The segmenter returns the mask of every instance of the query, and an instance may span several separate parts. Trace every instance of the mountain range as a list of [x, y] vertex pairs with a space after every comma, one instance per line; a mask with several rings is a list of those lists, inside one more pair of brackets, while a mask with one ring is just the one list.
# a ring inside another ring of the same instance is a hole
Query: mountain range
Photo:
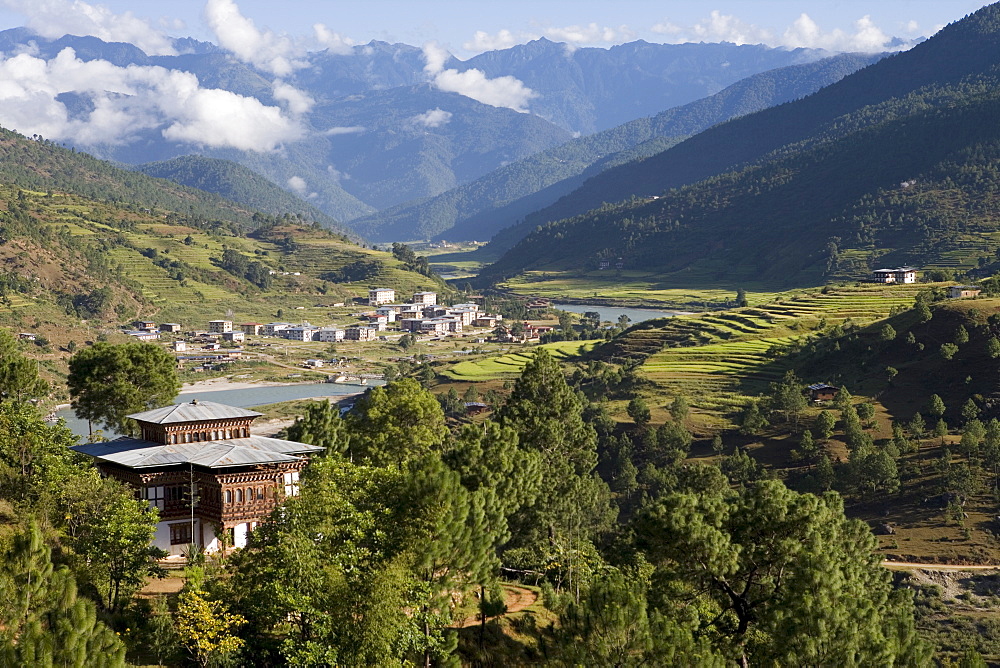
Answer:
[[[440, 195], [542, 151], [562, 145], [577, 135], [588, 135], [712, 95], [746, 77], [777, 68], [813, 62], [831, 54], [817, 49], [777, 49], [759, 45], [630, 43], [607, 49], [575, 49], [543, 39], [461, 61], [446, 54], [433, 72], [427, 52], [411, 45], [373, 42], [342, 52], [324, 51], [307, 54], [299, 68], [280, 77], [239, 60], [213, 44], [190, 39], [176, 40], [174, 56], [150, 56], [134, 45], [68, 35], [52, 41], [20, 28], [0, 32], [0, 49], [27, 79], [46, 71], [54, 80], [32, 81], [24, 89], [54, 90], [43, 114], [26, 91], [16, 102], [28, 105], [22, 116], [6, 113], [5, 127], [26, 132], [40, 114], [47, 120], [46, 137], [106, 159], [133, 165], [166, 161], [192, 154], [234, 161], [258, 173], [337, 220], [347, 222], [392, 207]], [[458, 79], [466, 75], [486, 84], [516, 80], [521, 102], [485, 97], [466, 87], [442, 84], [442, 72]], [[155, 86], [181, 86], [186, 93], [195, 84], [204, 103], [157, 111], [159, 119], [148, 108], [172, 97]], [[209, 105], [246, 116], [247, 132], [208, 130]], [[438, 231], [419, 226], [398, 231], [404, 239]], [[138, 88], [152, 86], [154, 102], [146, 102]], [[65, 67], [70, 84], [54, 76], [59, 67]], [[276, 124], [277, 136], [253, 125]], [[89, 78], [78, 75], [88, 65], [95, 65]], [[103, 123], [122, 123], [121, 131]]]
[[791, 284], [843, 275], [859, 277], [878, 264], [972, 267], [994, 263], [1000, 230], [994, 213], [1000, 184], [995, 167], [1000, 137], [995, 121], [1000, 115], [1000, 6], [991, 5], [951, 25], [909, 51], [887, 57], [807, 97], [717, 125], [651, 157], [606, 170], [548, 208], [527, 216], [522, 226], [527, 235], [485, 272], [493, 281], [531, 269], [598, 268], [602, 258], [613, 258], [624, 267], [684, 276], [687, 280], [746, 281], [769, 279]]

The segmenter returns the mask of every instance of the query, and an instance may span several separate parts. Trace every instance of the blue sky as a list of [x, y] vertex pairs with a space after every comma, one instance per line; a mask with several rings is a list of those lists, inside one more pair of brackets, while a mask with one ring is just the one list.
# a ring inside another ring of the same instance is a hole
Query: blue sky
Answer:
[[146, 42], [148, 50], [156, 51], [156, 35], [190, 36], [219, 43], [218, 30], [205, 14], [240, 16], [256, 32], [308, 49], [331, 44], [364, 43], [376, 39], [420, 45], [433, 40], [459, 57], [544, 36], [582, 46], [606, 46], [636, 39], [661, 42], [698, 41], [729, 41], [787, 46], [814, 46], [840, 50], [874, 50], [892, 37], [907, 39], [930, 35], [944, 25], [988, 3], [978, 0], [729, 0], [713, 2], [682, 0], [506, 0], [437, 0], [429, 3], [418, 0], [177, 0], [109, 0], [89, 3], [81, 0], [0, 0], [0, 28], [28, 25], [48, 35], [69, 32]]

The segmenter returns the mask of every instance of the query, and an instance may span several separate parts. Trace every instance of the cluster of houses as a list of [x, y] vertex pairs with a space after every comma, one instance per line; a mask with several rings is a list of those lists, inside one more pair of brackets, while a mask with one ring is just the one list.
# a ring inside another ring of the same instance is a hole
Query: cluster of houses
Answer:
[[[371, 341], [376, 339], [394, 323], [401, 331], [422, 334], [437, 334], [460, 333], [468, 327], [495, 328], [502, 322], [502, 316], [483, 313], [478, 303], [468, 303], [446, 306], [437, 304], [437, 294], [433, 292], [416, 292], [409, 303], [395, 303], [396, 291], [388, 288], [377, 288], [369, 291], [368, 303], [373, 311], [357, 314], [364, 322], [342, 328], [335, 325], [318, 327], [305, 322], [237, 323], [222, 319], [208, 321], [208, 330], [185, 333], [195, 342], [202, 342], [204, 350], [219, 350], [218, 341], [241, 344], [249, 337], [272, 337], [301, 342], [316, 341], [334, 343], [342, 341]], [[153, 321], [138, 321], [129, 335], [142, 341], [155, 341], [165, 332], [176, 333], [181, 331], [181, 325], [176, 323], [157, 323]], [[185, 352], [188, 348], [188, 341], [173, 341], [174, 352]]]

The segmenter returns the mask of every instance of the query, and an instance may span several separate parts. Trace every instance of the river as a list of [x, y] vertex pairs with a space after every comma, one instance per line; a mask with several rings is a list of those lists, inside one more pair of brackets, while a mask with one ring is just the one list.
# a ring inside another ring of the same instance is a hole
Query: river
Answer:
[[551, 303], [552, 308], [580, 314], [587, 312], [599, 312], [603, 321], [617, 322], [620, 315], [625, 315], [630, 318], [630, 323], [636, 323], [656, 318], [669, 317], [685, 313], [681, 311], [660, 310], [606, 306], [602, 305], [569, 304]]
[[[301, 399], [343, 396], [365, 391], [365, 387], [354, 384], [326, 383], [300, 383], [295, 384], [197, 392], [186, 392], [180, 395], [174, 400], [175, 404], [185, 403], [195, 399], [202, 401], [209, 401], [244, 408]], [[88, 436], [88, 421], [78, 419], [70, 408], [63, 408], [55, 413], [56, 418], [63, 418], [70, 429], [78, 436]], [[105, 431], [105, 436], [112, 438], [117, 437], [117, 433]], [[370, 385], [381, 385], [384, 381], [369, 381]]]

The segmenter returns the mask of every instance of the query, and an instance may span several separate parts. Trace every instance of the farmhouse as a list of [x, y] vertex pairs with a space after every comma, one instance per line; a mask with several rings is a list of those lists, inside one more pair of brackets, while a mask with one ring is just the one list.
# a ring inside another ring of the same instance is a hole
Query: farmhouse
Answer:
[[101, 474], [127, 483], [160, 514], [153, 545], [177, 556], [189, 544], [193, 543], [209, 551], [221, 549], [223, 538], [229, 546], [245, 547], [248, 533], [286, 497], [297, 495], [299, 474], [308, 462], [308, 457], [322, 451], [322, 447], [250, 434], [251, 423], [260, 413], [216, 403], [195, 401], [130, 415], [141, 428], [141, 438], [121, 438], [113, 441], [72, 446], [73, 450], [94, 458]]
[[167, 332], [172, 333], [181, 331], [181, 325], [177, 323], [161, 323], [158, 328], [162, 332]]
[[811, 400], [817, 402], [830, 401], [834, 400], [840, 388], [823, 383], [818, 383], [807, 386]]
[[901, 267], [892, 269], [877, 269], [872, 272], [872, 281], [878, 283], [904, 283], [908, 284], [916, 282], [916, 269], [909, 267]]
[[949, 298], [967, 298], [979, 296], [981, 290], [980, 286], [970, 286], [958, 285], [958, 286], [949, 286]]

